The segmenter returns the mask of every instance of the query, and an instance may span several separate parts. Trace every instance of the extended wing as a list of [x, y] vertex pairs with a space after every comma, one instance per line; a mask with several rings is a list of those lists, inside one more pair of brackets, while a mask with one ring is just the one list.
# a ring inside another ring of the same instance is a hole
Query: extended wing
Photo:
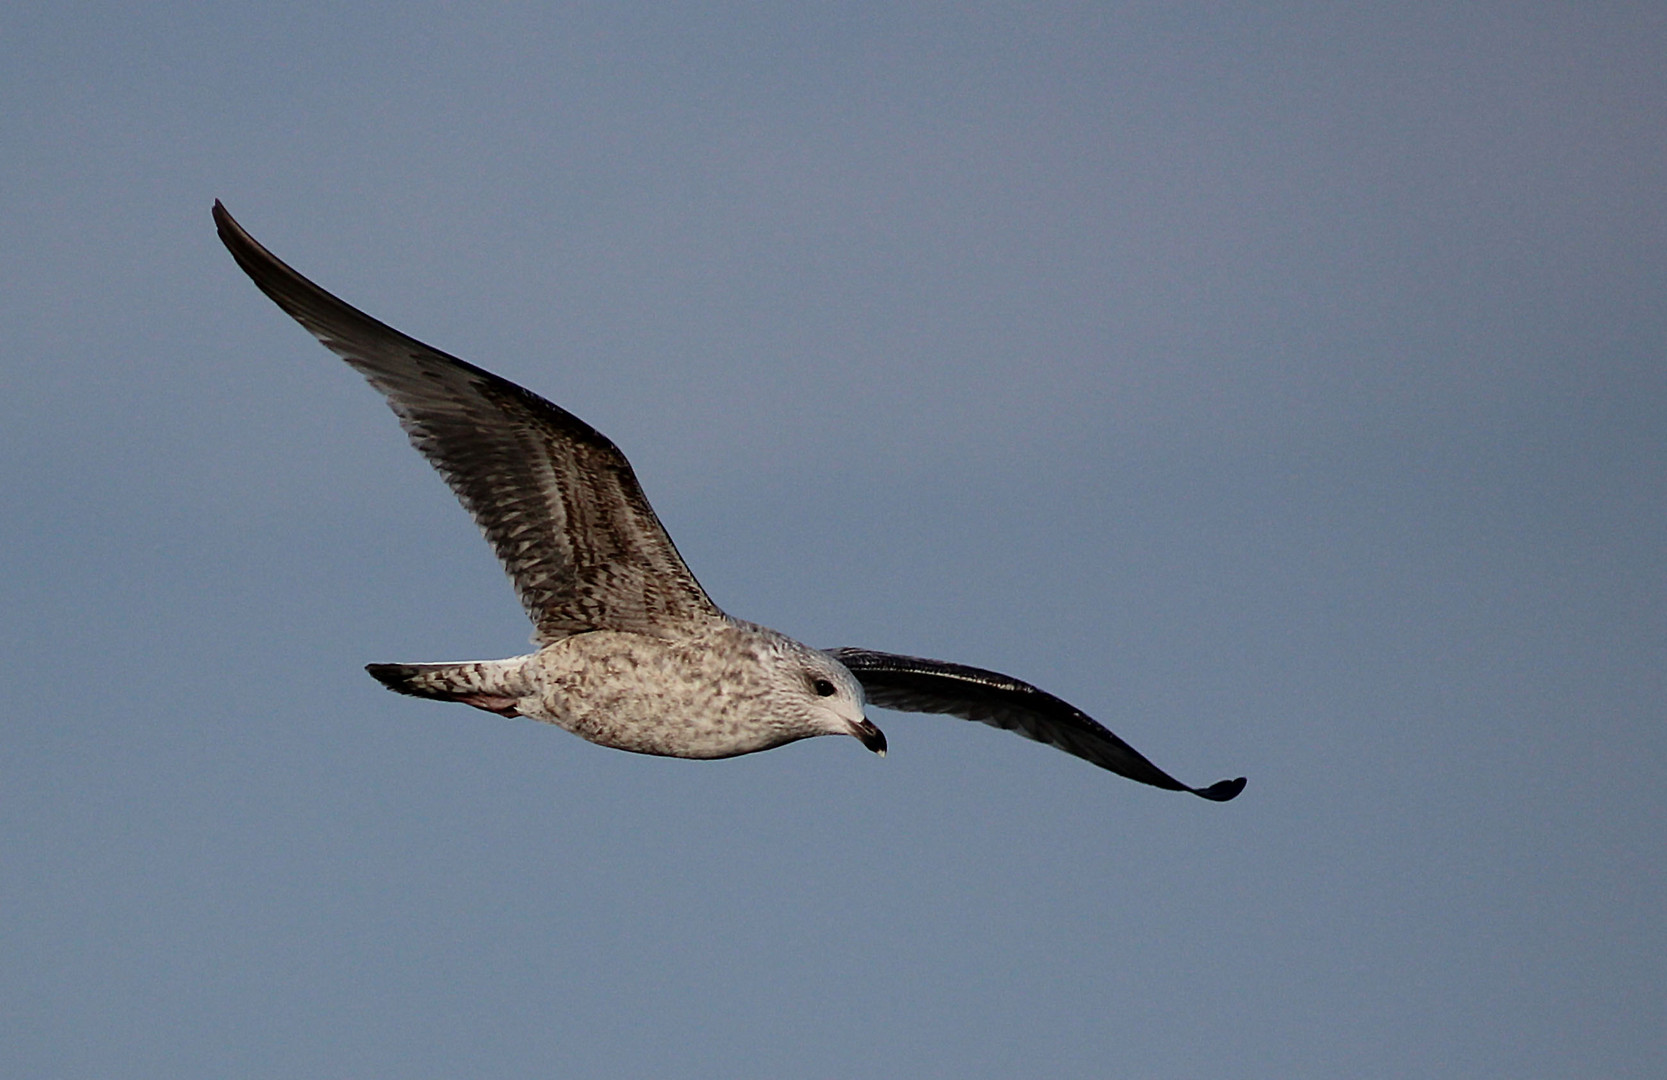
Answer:
[[724, 618], [695, 580], [645, 498], [624, 455], [606, 437], [572, 414], [515, 384], [415, 340], [348, 305], [285, 265], [247, 234], [217, 200], [213, 212], [221, 239], [257, 287], [385, 395], [414, 445], [441, 474], [484, 533], [507, 572], [542, 644], [595, 628], [661, 633], [681, 622]]
[[1236, 797], [1245, 788], [1246, 778], [1220, 781], [1205, 788], [1189, 787], [1174, 779], [1106, 728], [1066, 702], [1028, 683], [991, 671], [953, 663], [855, 648], [838, 648], [829, 651], [859, 679], [871, 704], [904, 711], [948, 714], [1006, 729], [1055, 747], [1128, 778], [1169, 790], [1186, 791], [1210, 800], [1224, 802]]

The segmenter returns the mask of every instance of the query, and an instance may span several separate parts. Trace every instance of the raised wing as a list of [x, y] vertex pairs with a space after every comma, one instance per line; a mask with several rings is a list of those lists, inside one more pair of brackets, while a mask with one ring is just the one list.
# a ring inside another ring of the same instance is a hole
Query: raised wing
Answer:
[[855, 648], [836, 648], [829, 652], [849, 669], [862, 685], [870, 704], [905, 711], [948, 714], [1006, 729], [1065, 751], [1125, 777], [1168, 790], [1184, 791], [1222, 803], [1235, 797], [1245, 788], [1246, 778], [1220, 781], [1205, 788], [1192, 788], [1174, 779], [1106, 728], [1066, 702], [1028, 683], [988, 670], [946, 662]]
[[677, 633], [679, 623], [723, 618], [686, 566], [641, 491], [630, 464], [611, 441], [577, 417], [517, 385], [413, 339], [350, 306], [303, 277], [258, 244], [216, 200], [213, 212], [219, 235], [240, 266], [271, 299], [386, 396], [411, 442], [443, 476], [493, 546], [535, 628], [534, 641], [544, 644], [586, 630], [611, 629], [656, 634]]

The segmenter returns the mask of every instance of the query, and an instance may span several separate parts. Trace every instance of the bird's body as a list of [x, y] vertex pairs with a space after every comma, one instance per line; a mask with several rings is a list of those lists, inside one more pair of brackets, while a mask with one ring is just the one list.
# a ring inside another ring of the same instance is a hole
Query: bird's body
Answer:
[[[691, 758], [724, 758], [771, 748], [818, 734], [854, 734], [883, 749], [883, 737], [861, 716], [862, 689], [846, 669], [823, 653], [767, 628], [720, 617], [701, 630], [667, 638], [626, 631], [600, 630], [567, 636], [526, 656], [506, 660], [424, 665], [371, 665], [371, 673], [393, 689], [418, 696], [458, 701], [505, 715], [524, 716], [554, 724], [595, 743], [638, 753]], [[817, 695], [817, 681], [835, 689], [828, 695]]]
[[884, 755], [886, 739], [862, 712], [865, 699], [881, 706], [949, 714], [1016, 731], [1144, 783], [1224, 802], [1243, 790], [1243, 778], [1195, 789], [1179, 783], [1083, 712], [1028, 684], [984, 669], [862, 649], [817, 650], [770, 629], [732, 618], [714, 604], [689, 571], [642, 493], [625, 455], [590, 425], [530, 391], [396, 331], [322, 290], [255, 242], [217, 202], [213, 212], [222, 242], [261, 290], [385, 395], [415, 447], [436, 467], [493, 546], [534, 626], [535, 653], [503, 660], [367, 666], [372, 676], [398, 692], [549, 722], [595, 743], [632, 752], [686, 758], [723, 758], [760, 751], [816, 735], [845, 734]]

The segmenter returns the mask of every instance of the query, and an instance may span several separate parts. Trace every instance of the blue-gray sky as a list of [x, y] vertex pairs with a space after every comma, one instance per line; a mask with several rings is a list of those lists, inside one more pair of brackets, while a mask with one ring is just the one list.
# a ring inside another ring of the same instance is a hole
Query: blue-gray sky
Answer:
[[[1667, 1073], [1667, 139], [1667, 12], [1658, 4], [222, 5], [12, 4], [0, 19], [1, 655], [10, 685], [0, 717], [0, 1072], [10, 1076], [1317, 1077], [1658, 1077]], [[629, 757], [540, 726], [388, 695], [360, 665], [512, 654], [528, 630], [486, 546], [372, 391], [257, 293], [217, 244], [207, 211], [216, 196], [277, 254], [373, 315], [544, 393], [613, 436], [717, 603], [819, 645], [859, 644], [992, 666], [1056, 690], [1190, 783], [1247, 773], [1248, 792], [1225, 807], [1141, 787], [988, 727], [877, 711], [892, 756], [829, 738], [718, 764]]]

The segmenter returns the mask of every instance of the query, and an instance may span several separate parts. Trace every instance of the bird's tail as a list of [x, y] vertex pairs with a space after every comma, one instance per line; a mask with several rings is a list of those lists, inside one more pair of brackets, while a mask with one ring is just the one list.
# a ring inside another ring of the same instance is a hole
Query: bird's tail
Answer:
[[520, 657], [506, 660], [450, 663], [402, 664], [368, 664], [366, 671], [391, 690], [412, 696], [462, 703], [511, 718], [522, 714], [517, 705], [535, 691], [528, 670], [528, 657]]

